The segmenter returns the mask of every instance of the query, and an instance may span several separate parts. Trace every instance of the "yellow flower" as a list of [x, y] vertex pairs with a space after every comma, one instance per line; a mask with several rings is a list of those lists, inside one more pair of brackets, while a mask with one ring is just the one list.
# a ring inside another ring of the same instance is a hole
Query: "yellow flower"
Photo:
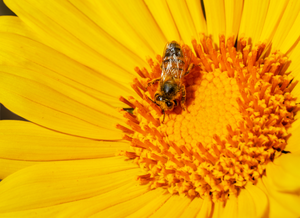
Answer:
[[[300, 1], [216, 1], [204, 0], [205, 18], [200, 1], [191, 0], [165, 1], [142, 0], [119, 1], [21, 1], [7, 0], [6, 3], [19, 17], [0, 17], [0, 100], [6, 107], [30, 121], [0, 121], [0, 180], [0, 217], [239, 217], [300, 217], [300, 174], [298, 168], [300, 160], [300, 150], [298, 144], [299, 123], [296, 113], [299, 109], [296, 100], [300, 92], [297, 86], [300, 50], [299, 44]], [[145, 89], [149, 80], [159, 77], [162, 51], [167, 41], [180, 41], [184, 55], [194, 66], [185, 79], [187, 94], [187, 111], [182, 111], [180, 106], [166, 114], [163, 122], [161, 110], [151, 101], [156, 90], [155, 85]], [[132, 114], [119, 108], [135, 108]]]

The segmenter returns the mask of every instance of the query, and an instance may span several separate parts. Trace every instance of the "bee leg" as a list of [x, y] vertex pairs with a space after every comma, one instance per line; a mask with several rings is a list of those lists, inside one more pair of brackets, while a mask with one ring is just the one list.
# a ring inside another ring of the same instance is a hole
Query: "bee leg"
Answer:
[[161, 78], [158, 78], [154, 79], [147, 83], [149, 84], [147, 86], [146, 89], [150, 86], [158, 82]]
[[195, 64], [191, 63], [188, 68], [184, 75], [185, 76], [187, 76], [190, 72], [194, 65]]
[[180, 90], [181, 92], [181, 97], [182, 95], [181, 100], [181, 106], [184, 111], [186, 110], [185, 102], [186, 100], [186, 90], [184, 85], [182, 85]]

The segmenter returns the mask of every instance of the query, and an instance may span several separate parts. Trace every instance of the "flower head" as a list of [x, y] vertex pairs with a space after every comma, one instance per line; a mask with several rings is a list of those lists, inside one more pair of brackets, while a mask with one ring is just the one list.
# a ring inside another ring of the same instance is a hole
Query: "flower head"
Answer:
[[[0, 189], [0, 212], [3, 216], [14, 217], [35, 216], [39, 217], [52, 216], [146, 217], [150, 216], [163, 217], [274, 217], [278, 216], [299, 217], [299, 173], [296, 167], [299, 161], [297, 105], [298, 89], [297, 82], [298, 58], [299, 16], [300, 4], [296, 1], [283, 1], [279, 3], [268, 1], [258, 4], [248, 1], [213, 2], [181, 1], [70, 1], [59, 1], [43, 2], [28, 0], [21, 4], [13, 0], [8, 0], [7, 3], [19, 17], [1, 17], [0, 52], [1, 102], [9, 108], [31, 122], [1, 121], [1, 161], [2, 165]], [[180, 105], [169, 111], [162, 111], [153, 99], [161, 83], [148, 86], [148, 82], [161, 76], [162, 51], [166, 42], [177, 40], [181, 45], [186, 65], [191, 64], [190, 72], [176, 85], [184, 90], [186, 98], [186, 111]]]

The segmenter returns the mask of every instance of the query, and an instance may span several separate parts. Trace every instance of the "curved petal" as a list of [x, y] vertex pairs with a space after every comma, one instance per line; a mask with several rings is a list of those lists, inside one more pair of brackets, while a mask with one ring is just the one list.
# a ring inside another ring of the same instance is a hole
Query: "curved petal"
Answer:
[[33, 39], [35, 38], [33, 34], [28, 28], [21, 20], [19, 17], [15, 16], [0, 16], [0, 32], [7, 32], [12, 33], [23, 36]]
[[[168, 6], [175, 22], [183, 42], [191, 46], [192, 37], [197, 38], [199, 38], [195, 25], [195, 24], [191, 15], [187, 4], [186, 1], [182, 0], [175, 1], [169, 0], [167, 0]], [[201, 19], [205, 19], [202, 16]]]
[[197, 213], [198, 214], [202, 207], [202, 205], [204, 201], [204, 200], [198, 197], [197, 197], [192, 200], [192, 201], [187, 207], [184, 211], [182, 215], [180, 217], [184, 218], [187, 217], [196, 217]]
[[114, 157], [118, 150], [124, 150], [128, 148], [128, 142], [120, 142], [100, 141], [81, 138], [63, 134], [43, 128], [32, 123], [23, 121], [0, 121], [0, 158], [23, 161], [44, 161], [67, 160], [73, 160], [88, 159], [110, 157]]
[[275, 162], [276, 166], [281, 167], [282, 167], [283, 171], [299, 179], [300, 177], [299, 164], [300, 166], [300, 153], [295, 153], [297, 154], [292, 153], [290, 154], [283, 155], [276, 159]]
[[225, 207], [222, 215], [223, 217], [238, 218], [238, 204], [237, 197], [233, 196], [231, 196], [230, 199], [227, 200], [226, 205]]
[[42, 162], [34, 161], [27, 161], [13, 160], [0, 158], [0, 180], [4, 179], [5, 178], [15, 172], [22, 169], [36, 164], [40, 163]]
[[260, 37], [264, 27], [264, 24], [267, 14], [270, 0], [263, 1], [255, 0], [245, 0], [244, 3], [243, 11], [240, 28], [239, 31], [239, 37], [245, 36], [246, 37], [250, 38], [253, 45], [257, 43], [261, 40]]
[[203, 203], [201, 207], [201, 209], [197, 215], [196, 218], [208, 218], [212, 216], [213, 212], [213, 204], [212, 200], [210, 196], [206, 196], [204, 199]]
[[285, 192], [293, 194], [299, 193], [300, 189], [300, 176], [298, 177], [295, 176], [291, 174], [283, 168], [282, 167], [277, 165], [278, 164], [269, 163], [267, 166], [266, 172], [267, 176], [273, 183], [276, 188], [277, 191], [281, 192]]
[[[120, 65], [123, 69], [122, 74], [127, 76], [134, 75], [133, 69], [136, 65], [141, 66], [145, 66], [146, 62], [126, 48], [114, 38], [109, 35], [82, 11], [76, 7], [76, 0], [74, 4], [70, 1], [52, 1], [47, 3], [44, 1], [28, 0], [20, 2], [12, 0], [7, 0], [6, 3], [31, 29], [39, 39], [43, 43], [56, 50], [68, 56], [84, 65], [104, 74], [109, 78], [119, 80], [116, 77], [116, 72], [111, 71], [108, 75], [104, 68], [115, 68]], [[132, 4], [117, 5], [117, 9], [112, 10], [123, 9], [127, 14], [123, 14], [125, 18], [135, 12], [145, 16], [139, 18], [145, 20], [150, 17], [143, 14], [146, 10], [138, 10], [142, 1], [137, 1]], [[156, 31], [149, 26], [145, 27], [144, 22], [140, 22], [134, 15], [135, 23], [140, 23], [140, 30], [144, 25], [144, 30], [150, 33], [147, 39], [151, 39], [156, 42], [160, 39], [160, 30]], [[131, 7], [134, 11], [124, 10], [124, 6]], [[156, 37], [151, 37], [156, 33]], [[150, 26], [150, 20], [148, 20]]]
[[20, 217], [37, 217], [35, 218], [44, 217], [89, 217], [101, 210], [108, 208], [112, 205], [117, 204], [124, 202], [141, 195], [147, 192], [146, 186], [136, 186], [136, 182], [134, 180], [133, 182], [129, 182], [120, 187], [116, 186], [115, 189], [102, 194], [97, 195], [97, 196], [76, 201], [66, 202], [68, 203], [58, 204], [53, 206], [45, 207], [34, 209], [18, 211], [5, 213], [0, 213], [1, 217], [11, 218]]
[[[37, 123], [48, 128], [69, 134], [91, 138], [102, 139], [121, 139], [123, 133], [115, 129], [115, 127], [117, 120], [96, 109], [83, 104], [65, 94], [43, 84], [26, 78], [1, 71], [0, 76], [1, 91], [0, 94], [1, 102], [9, 109], [35, 123]], [[20, 73], [25, 72], [20, 70]]]
[[248, 218], [258, 217], [256, 215], [255, 204], [252, 197], [251, 196], [246, 190], [241, 190], [238, 197], [237, 198], [238, 209], [238, 213], [237, 217], [241, 217]]
[[256, 218], [257, 217], [268, 217], [269, 209], [269, 200], [267, 196], [266, 192], [265, 192], [257, 186], [256, 185], [248, 184], [245, 188], [249, 193], [251, 196], [255, 205]]
[[[0, 184], [0, 193], [1, 197], [0, 208], [0, 213], [35, 209], [68, 203], [98, 196], [123, 186], [134, 181], [137, 175], [142, 173], [140, 169], [134, 164], [130, 162], [125, 162], [124, 158], [118, 157], [112, 158], [104, 158], [96, 160], [67, 161], [55, 162], [51, 162], [39, 164], [23, 169], [5, 178]], [[136, 187], [131, 184], [132, 188]], [[146, 188], [142, 188], [146, 192]]]
[[171, 13], [167, 3], [165, 0], [161, 1], [162, 0], [145, 0], [145, 2], [150, 12], [156, 21], [159, 26], [165, 37], [168, 41], [177, 40], [175, 41], [180, 41], [180, 35], [178, 29], [174, 20]]
[[[162, 197], [164, 201], [170, 197], [170, 195], [165, 193], [165, 190], [157, 189], [158, 190], [153, 190], [146, 193], [123, 203], [114, 205], [93, 215], [93, 216], [90, 217], [100, 217], [98, 218], [105, 217], [116, 218], [123, 217], [127, 217], [137, 211], [142, 210], [142, 209], [145, 205], [150, 204], [156, 200], [160, 201]], [[146, 217], [156, 212], [152, 209], [151, 211], [147, 210], [142, 212], [140, 217]]]
[[[115, 105], [121, 105], [117, 98], [121, 95], [136, 95], [129, 86], [132, 77], [123, 74], [121, 68], [112, 65], [108, 66], [106, 65], [107, 61], [99, 62], [99, 60], [96, 62], [104, 69], [106, 73], [105, 75], [93, 70], [44, 45], [36, 41], [31, 40], [26, 37], [12, 33], [2, 32], [0, 35], [0, 41], [2, 46], [0, 48], [1, 65], [10, 67], [14, 66], [32, 71], [33, 72], [27, 72], [32, 76], [27, 76], [33, 79], [48, 84], [59, 89], [60, 85], [69, 95], [76, 88], [82, 93], [92, 96], [96, 99], [109, 102], [106, 104]], [[18, 72], [8, 68], [9, 72], [17, 74]], [[115, 79], [108, 78], [108, 75], [110, 75], [115, 74]]]
[[289, 212], [299, 217], [300, 215], [300, 206], [299, 208], [300, 202], [300, 198], [298, 194], [293, 194], [285, 193], [278, 191], [271, 178], [267, 177], [263, 177], [262, 182], [263, 180], [263, 182], [268, 194], [275, 200], [286, 210], [291, 211]]
[[211, 35], [213, 40], [215, 43], [219, 41], [219, 35], [221, 34], [225, 34], [226, 32], [226, 28], [225, 9], [224, 0], [212, 1], [208, 0], [204, 0], [205, 13], [207, 22], [207, 32], [209, 36]]
[[179, 196], [177, 195], [173, 195], [151, 216], [149, 217], [153, 218], [170, 217], [180, 217], [180, 216], [188, 206], [190, 204], [191, 200], [191, 199], [184, 197]]
[[223, 216], [225, 206], [224, 202], [216, 201], [218, 202], [214, 202], [214, 206], [213, 211], [212, 218], [222, 218]]

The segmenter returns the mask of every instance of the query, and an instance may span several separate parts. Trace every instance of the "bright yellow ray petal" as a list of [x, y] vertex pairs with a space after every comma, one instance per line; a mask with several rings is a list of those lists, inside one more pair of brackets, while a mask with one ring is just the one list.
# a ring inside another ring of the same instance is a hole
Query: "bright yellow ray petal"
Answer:
[[40, 163], [41, 162], [35, 161], [24, 161], [16, 160], [6, 159], [0, 158], [0, 180], [1, 180], [15, 172], [22, 169], [27, 167], [30, 166]]
[[239, 29], [241, 20], [243, 9], [243, 1], [241, 0], [226, 0], [225, 2], [224, 0], [225, 11], [226, 31], [226, 35], [225, 33], [226, 38], [228, 38], [234, 35], [234, 40], [235, 42]]
[[188, 7], [187, 3], [183, 0], [174, 1], [170, 0], [167, 0], [168, 6], [175, 22], [183, 42], [191, 46], [192, 46], [191, 42], [192, 38], [193, 37], [197, 39], [199, 38], [197, 31]]
[[282, 192], [297, 193], [300, 191], [300, 176], [298, 177], [296, 177], [291, 174], [281, 167], [272, 163], [269, 163], [267, 166], [266, 171], [267, 177], [271, 179], [273, 183], [277, 190]]
[[112, 118], [93, 108], [88, 107], [51, 88], [32, 80], [6, 73], [2, 71], [0, 74], [0, 81], [1, 87], [0, 97], [3, 104], [9, 109], [33, 122], [51, 129], [74, 135], [98, 139], [121, 139], [123, 133], [115, 129], [115, 125]]
[[260, 41], [260, 37], [264, 27], [264, 24], [268, 10], [269, 4], [269, 0], [262, 1], [258, 0], [245, 0], [244, 3], [242, 18], [239, 31], [239, 36], [244, 36], [250, 38], [252, 43], [254, 45]]
[[[127, 162], [121, 157], [115, 157], [113, 158], [104, 158], [96, 160], [67, 161], [55, 162], [50, 162], [31, 166], [23, 169], [5, 178], [0, 184], [0, 194], [2, 199], [0, 203], [0, 212], [10, 212], [18, 210], [24, 210], [51, 206], [92, 197], [108, 192], [118, 187], [125, 185], [129, 182], [135, 180], [136, 176], [142, 172], [132, 163]], [[18, 196], [24, 196], [21, 198]]]
[[241, 190], [237, 198], [238, 209], [238, 213], [237, 217], [250, 218], [257, 217], [256, 215], [255, 204], [252, 197], [251, 196], [246, 190]]
[[212, 218], [221, 218], [223, 217], [224, 209], [224, 202], [219, 202], [221, 201], [217, 202], [214, 203], [214, 207], [213, 211]]
[[258, 41], [266, 41], [268, 45], [270, 43], [274, 35], [277, 31], [277, 28], [280, 22], [282, 17], [285, 12], [286, 7], [288, 3], [288, 0], [271, 0], [269, 4], [269, 6], [267, 14], [265, 20], [263, 29], [260, 37]]
[[33, 39], [34, 37], [32, 33], [21, 20], [19, 17], [15, 16], [0, 16], [0, 32], [5, 32], [14, 33], [18, 35], [24, 36]]
[[253, 199], [253, 201], [255, 205], [256, 216], [259, 217], [267, 217], [269, 207], [269, 203], [268, 198], [265, 192], [259, 188], [255, 185], [249, 184], [247, 184], [245, 188], [249, 193]]
[[282, 205], [282, 207], [289, 211], [295, 215], [300, 216], [300, 206], [299, 208], [300, 202], [300, 198], [298, 194], [293, 194], [281, 192], [276, 190], [277, 188], [269, 177], [268, 178], [267, 176], [262, 178], [263, 183], [266, 189], [268, 194], [275, 199], [278, 203]]
[[[76, 88], [82, 92], [92, 96], [97, 99], [112, 105], [121, 105], [117, 98], [121, 95], [136, 95], [129, 86], [129, 82], [132, 82], [131, 77], [122, 73], [122, 69], [112, 65], [105, 67], [106, 62], [102, 62], [101, 65], [106, 71], [106, 76], [81, 64], [50, 48], [40, 43], [18, 35], [6, 33], [1, 33], [0, 41], [2, 46], [0, 48], [1, 65], [16, 66], [22, 68], [33, 70], [31, 78], [43, 82], [52, 86], [57, 89], [61, 86], [70, 88], [68, 94], [72, 94], [72, 89]], [[113, 80], [107, 77], [112, 74], [117, 75]]]
[[207, 23], [207, 32], [209, 36], [211, 35], [214, 42], [217, 43], [219, 38], [220, 33], [221, 34], [225, 34], [226, 32], [226, 25], [225, 12], [225, 8], [224, 1], [222, 0], [214, 1], [208, 0], [204, 0], [204, 4], [206, 17]]
[[136, 181], [130, 181], [123, 185], [105, 193], [98, 195], [94, 197], [84, 199], [76, 201], [67, 202], [62, 204], [58, 204], [53, 206], [38, 208], [29, 210], [17, 211], [1, 214], [0, 213], [1, 217], [8, 217], [12, 218], [19, 217], [34, 217], [38, 218], [43, 217], [90, 217], [91, 215], [111, 206], [112, 205], [118, 204], [136, 197], [139, 196], [148, 191], [146, 186], [137, 185]]
[[212, 200], [210, 196], [206, 196], [204, 199], [201, 209], [197, 215], [196, 218], [204, 218], [211, 217], [211, 216], [213, 212], [213, 205]]
[[238, 218], [238, 207], [237, 198], [235, 196], [231, 196], [231, 198], [226, 202], [226, 206], [225, 207], [222, 215], [224, 218], [227, 217], [234, 218]]
[[[163, 194], [165, 194], [165, 190], [159, 189], [155, 190], [152, 190], [142, 195], [120, 204], [115, 205], [95, 214], [90, 217], [97, 217], [101, 218], [102, 217], [113, 218], [126, 217], [131, 214], [138, 210], [142, 207], [150, 202], [160, 198], [162, 197], [166, 198], [166, 194], [164, 197]], [[146, 215], [150, 215], [156, 211], [152, 210], [149, 214], [149, 211], [147, 211], [139, 217], [146, 217], [148, 216]]]
[[283, 207], [283, 205], [276, 200], [271, 196], [269, 195], [265, 185], [264, 184], [261, 180], [258, 180], [258, 182], [256, 185], [257, 189], [258, 188], [267, 195], [268, 203], [269, 204], [267, 213], [268, 215], [264, 217], [280, 218], [285, 217], [294, 218], [298, 217], [293, 212], [288, 209]]
[[151, 216], [149, 217], [153, 218], [170, 217], [180, 217], [180, 216], [184, 211], [186, 207], [190, 204], [191, 200], [191, 199], [184, 197], [179, 196], [177, 195], [173, 195]]
[[[299, 32], [300, 18], [299, 14], [300, 10], [300, 2], [296, 0], [292, 0], [290, 1], [289, 1], [285, 9], [283, 16], [281, 17], [279, 25], [276, 27], [276, 31], [274, 36], [272, 40], [272, 49], [275, 50], [279, 49], [284, 53], [288, 52], [291, 47], [293, 46], [296, 41], [299, 41], [299, 36], [300, 30]], [[276, 5], [276, 7], [280, 7], [280, 5]]]
[[[33, 31], [40, 41], [60, 52], [83, 64], [100, 72], [110, 78], [121, 82], [120, 78], [116, 77], [116, 72], [120, 72], [124, 75], [133, 75], [133, 68], [137, 65], [141, 66], [145, 65], [145, 61], [141, 59], [115, 40], [110, 36], [94, 22], [91, 20], [70, 2], [66, 1], [51, 1], [51, 4], [44, 1], [28, 0], [24, 1], [20, 4], [12, 0], [7, 0], [6, 3]], [[135, 22], [141, 22], [140, 25], [150, 33], [147, 39], [151, 39], [155, 41], [160, 40], [158, 33], [156, 37], [152, 37], [156, 32], [150, 26], [150, 20], [146, 19], [150, 17], [145, 15], [145, 10], [139, 10], [140, 16], [144, 15], [140, 19], [136, 19], [137, 8], [141, 2], [140, 1], [134, 5], [126, 3], [127, 7], [133, 7], [136, 11], [125, 10], [130, 14], [124, 14], [125, 17], [134, 14]], [[123, 71], [113, 71], [117, 66], [121, 66]], [[149, 21], [147, 27], [144, 24], [145, 20]], [[106, 71], [111, 68], [110, 73]], [[127, 82], [124, 79], [122, 82]], [[144, 19], [140, 21], [143, 17]]]
[[128, 148], [128, 143], [123, 141], [123, 142], [98, 141], [81, 138], [76, 137], [55, 132], [41, 127], [29, 122], [21, 121], [0, 121], [0, 158], [16, 160], [39, 161], [70, 160], [87, 159], [109, 157], [113, 157], [120, 150], [124, 150]]
[[299, 153], [293, 154], [295, 153], [293, 153], [289, 154], [283, 155], [278, 158], [275, 160], [275, 164], [281, 167], [288, 173], [298, 178], [300, 178], [300, 173], [299, 169], [300, 161], [300, 155]]
[[207, 35], [207, 26], [206, 21], [204, 17], [203, 10], [201, 4], [201, 2], [196, 0], [186, 0], [187, 5], [191, 15], [196, 31], [197, 35], [200, 33], [205, 33], [203, 34]]
[[[290, 138], [288, 139], [288, 143], [286, 149], [286, 150], [291, 152], [293, 153], [298, 152], [300, 151], [299, 142], [299, 134], [298, 134], [300, 130], [300, 120], [298, 119], [291, 125], [293, 126], [289, 129], [289, 133], [291, 133], [292, 134]], [[297, 84], [296, 88], [298, 86]]]
[[169, 41], [173, 41], [171, 40], [180, 41], [180, 35], [178, 31], [178, 29], [173, 18], [167, 3], [165, 0], [161, 1], [162, 0], [145, 0], [145, 2], [149, 10], [159, 26], [164, 35], [168, 42]]
[[[168, 194], [164, 193], [166, 194], [160, 194], [156, 197], [151, 199], [149, 197], [146, 204], [142, 206], [141, 206], [133, 213], [126, 217], [129, 218], [133, 218], [148, 217], [157, 211], [171, 196], [172, 195]], [[155, 190], [151, 190], [151, 192], [153, 191], [157, 191]]]
[[[130, 51], [135, 54], [139, 56], [143, 61], [146, 56], [152, 56], [156, 55], [152, 47], [153, 45], [148, 42], [140, 31], [136, 31], [136, 28], [129, 22], [125, 18], [121, 10], [119, 10], [117, 5], [115, 5], [113, 1], [87, 1], [73, 0], [72, 4], [82, 12], [90, 19], [94, 22], [107, 33], [111, 36]], [[142, 9], [145, 10], [145, 8]]]
[[199, 198], [194, 198], [191, 203], [187, 206], [183, 213], [180, 217], [182, 218], [187, 217], [196, 217], [197, 213], [198, 214], [202, 207], [202, 205], [204, 201], [203, 199]]

